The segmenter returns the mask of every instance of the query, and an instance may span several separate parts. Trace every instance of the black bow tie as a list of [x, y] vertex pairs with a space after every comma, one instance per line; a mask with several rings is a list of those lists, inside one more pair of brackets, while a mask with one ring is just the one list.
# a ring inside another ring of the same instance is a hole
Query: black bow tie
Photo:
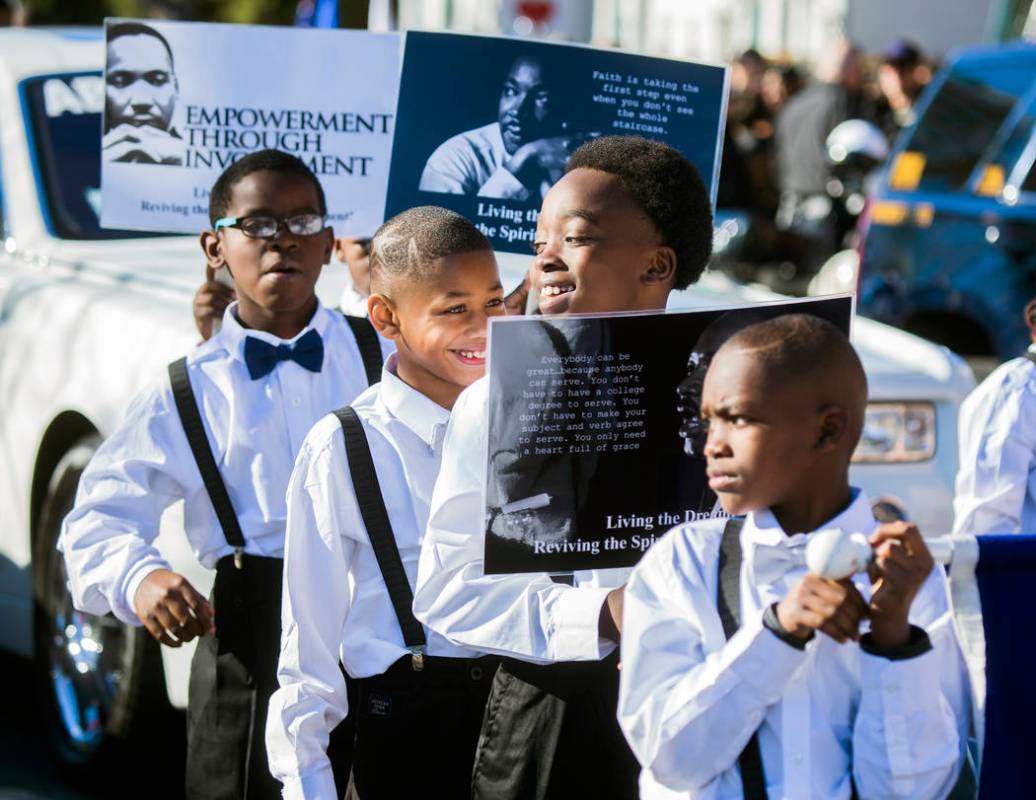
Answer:
[[311, 329], [293, 345], [285, 344], [273, 345], [256, 337], [246, 337], [244, 348], [244, 359], [252, 381], [271, 373], [279, 363], [286, 360], [292, 360], [304, 368], [312, 372], [321, 372], [324, 349], [322, 340], [318, 332]]

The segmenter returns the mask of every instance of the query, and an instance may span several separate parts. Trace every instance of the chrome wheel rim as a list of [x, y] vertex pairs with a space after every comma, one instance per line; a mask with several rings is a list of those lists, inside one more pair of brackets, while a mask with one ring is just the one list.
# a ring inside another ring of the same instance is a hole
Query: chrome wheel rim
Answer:
[[120, 660], [127, 639], [125, 627], [112, 616], [97, 616], [74, 610], [67, 588], [63, 559], [57, 557], [48, 596], [49, 648], [48, 656], [51, 687], [59, 719], [66, 737], [73, 746], [82, 751], [94, 751], [102, 741], [112, 705], [122, 679]]

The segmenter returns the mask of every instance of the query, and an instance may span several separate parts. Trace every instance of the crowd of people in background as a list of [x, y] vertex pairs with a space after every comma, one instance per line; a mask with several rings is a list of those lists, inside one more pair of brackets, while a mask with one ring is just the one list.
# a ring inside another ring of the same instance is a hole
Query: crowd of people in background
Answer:
[[[751, 48], [734, 59], [731, 65], [729, 105], [717, 207], [740, 210], [750, 215], [757, 231], [752, 248], [771, 261], [786, 258], [797, 263], [817, 261], [842, 246], [852, 223], [839, 219], [832, 198], [832, 165], [827, 155], [826, 139], [839, 124], [851, 119], [865, 120], [883, 133], [890, 147], [901, 130], [913, 123], [915, 102], [932, 77], [933, 65], [917, 45], [907, 40], [896, 40], [881, 54], [869, 55], [843, 39], [819, 60], [811, 75], [804, 67], [780, 60], [770, 60]], [[820, 263], [811, 263], [813, 272]]]

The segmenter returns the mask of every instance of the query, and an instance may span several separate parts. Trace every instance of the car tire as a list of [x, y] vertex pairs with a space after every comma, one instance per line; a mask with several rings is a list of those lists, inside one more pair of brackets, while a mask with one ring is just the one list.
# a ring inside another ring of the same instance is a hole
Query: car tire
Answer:
[[73, 505], [80, 476], [102, 440], [97, 434], [80, 439], [62, 458], [52, 474], [41, 509], [33, 562], [35, 591], [34, 626], [37, 680], [45, 708], [45, 730], [63, 766], [82, 773], [101, 773], [106, 765], [125, 759], [134, 744], [149, 740], [151, 732], [167, 731], [161, 738], [169, 740], [170, 720], [176, 720], [166, 696], [163, 667], [158, 645], [144, 629], [125, 625], [111, 615], [97, 616], [74, 610], [68, 589], [64, 559], [56, 548], [62, 521]]

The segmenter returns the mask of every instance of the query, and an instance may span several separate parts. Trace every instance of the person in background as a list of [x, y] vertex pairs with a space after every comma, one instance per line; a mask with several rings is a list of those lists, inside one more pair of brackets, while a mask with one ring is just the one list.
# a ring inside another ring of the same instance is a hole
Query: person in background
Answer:
[[991, 373], [962, 403], [959, 418], [959, 469], [956, 479], [953, 534], [1036, 533], [1036, 297], [1025, 306], [1024, 315], [1032, 343], [1024, 354], [1003, 364]]
[[900, 131], [914, 123], [915, 117], [915, 102], [931, 79], [931, 71], [920, 48], [909, 40], [896, 39], [883, 54], [877, 76], [881, 96], [878, 101], [877, 122], [892, 144]]

